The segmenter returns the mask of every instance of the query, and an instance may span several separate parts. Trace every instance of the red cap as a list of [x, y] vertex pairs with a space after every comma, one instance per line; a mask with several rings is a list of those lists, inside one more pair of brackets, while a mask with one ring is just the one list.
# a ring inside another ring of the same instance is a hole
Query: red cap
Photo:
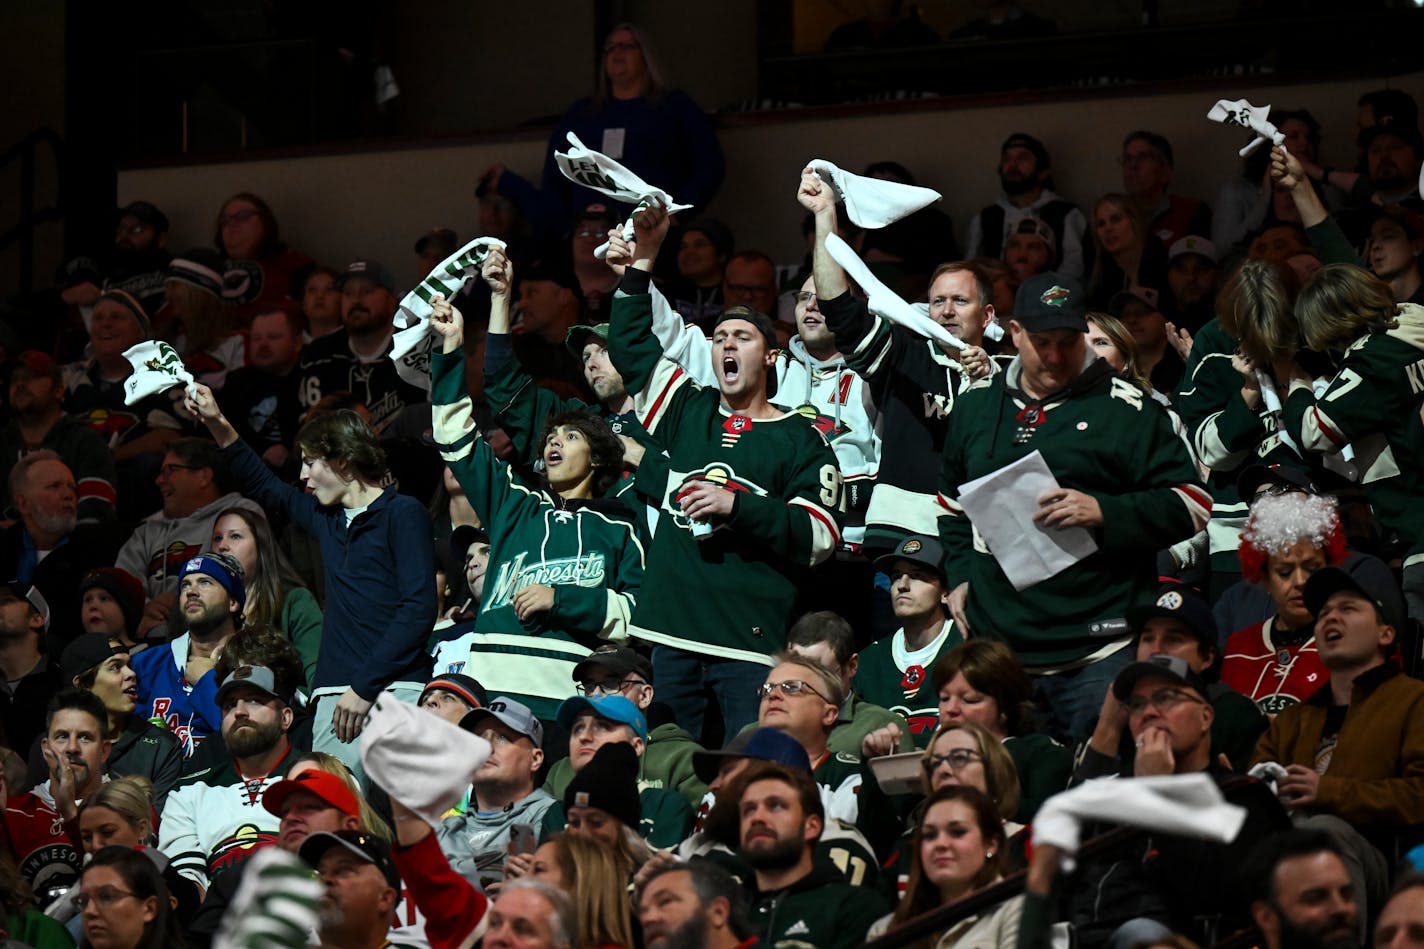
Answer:
[[16, 369], [24, 369], [37, 376], [48, 375], [54, 377], [59, 377], [59, 369], [55, 362], [48, 354], [35, 350], [28, 350], [20, 353], [16, 360]]
[[262, 798], [263, 807], [280, 818], [283, 805], [292, 794], [299, 791], [307, 791], [349, 816], [359, 817], [359, 804], [355, 795], [343, 779], [337, 775], [312, 768], [268, 787]]

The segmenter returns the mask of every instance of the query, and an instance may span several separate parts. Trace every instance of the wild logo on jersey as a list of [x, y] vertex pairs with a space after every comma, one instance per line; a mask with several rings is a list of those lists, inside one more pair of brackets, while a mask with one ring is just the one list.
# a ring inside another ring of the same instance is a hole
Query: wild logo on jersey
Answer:
[[669, 478], [669, 484], [676, 484], [675, 488], [670, 489], [663, 501], [663, 509], [671, 515], [674, 522], [680, 528], [690, 530], [693, 522], [681, 513], [681, 503], [690, 488], [698, 482], [710, 482], [732, 491], [744, 491], [756, 496], [764, 496], [766, 491], [754, 483], [738, 477], [730, 466], [719, 462], [713, 462], [696, 471], [690, 472], [679, 478], [675, 471]]
[[239, 863], [256, 850], [274, 843], [277, 838], [276, 832], [262, 829], [253, 824], [248, 823], [241, 826], [230, 836], [216, 844], [212, 849], [208, 858], [208, 877], [215, 877], [221, 872]]
[[589, 587], [601, 586], [604, 582], [606, 570], [604, 553], [592, 552], [575, 557], [553, 558], [526, 565], [527, 552], [521, 552], [516, 558], [501, 564], [492, 586], [487, 583], [486, 588], [489, 603], [483, 608], [491, 610], [509, 605], [517, 591], [532, 584], [551, 586], [567, 584]]
[[743, 434], [750, 431], [754, 424], [752, 419], [744, 415], [734, 414], [727, 418], [722, 426], [724, 432], [721, 442], [723, 448], [730, 448], [734, 446]]
[[160, 580], [177, 575], [187, 561], [201, 552], [201, 546], [186, 544], [181, 541], [174, 541], [167, 547], [154, 552], [146, 566], [147, 578], [154, 580]]
[[[921, 665], [912, 665], [904, 671], [900, 687], [904, 691], [906, 700], [913, 697], [919, 690], [925, 679], [925, 668]], [[918, 542], [912, 541], [906, 543], [906, 550], [910, 545]]]
[[833, 442], [853, 430], [846, 425], [843, 419], [838, 424], [836, 419], [823, 413], [818, 407], [810, 403], [804, 403], [796, 408], [796, 412], [809, 420], [813, 425], [829, 442]]

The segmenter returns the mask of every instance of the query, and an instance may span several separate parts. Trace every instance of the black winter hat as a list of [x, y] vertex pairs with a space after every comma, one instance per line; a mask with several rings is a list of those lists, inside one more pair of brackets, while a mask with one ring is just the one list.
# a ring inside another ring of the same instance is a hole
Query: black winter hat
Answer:
[[592, 758], [571, 780], [564, 793], [563, 803], [566, 814], [572, 807], [595, 807], [608, 813], [633, 830], [638, 832], [641, 821], [641, 805], [637, 784], [639, 760], [632, 746], [624, 742], [615, 742], [600, 747]]

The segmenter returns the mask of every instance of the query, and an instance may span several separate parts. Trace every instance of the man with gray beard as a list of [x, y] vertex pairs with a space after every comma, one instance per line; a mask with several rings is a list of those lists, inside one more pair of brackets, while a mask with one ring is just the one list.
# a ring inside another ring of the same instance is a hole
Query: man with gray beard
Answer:
[[287, 736], [295, 716], [285, 697], [293, 696], [296, 682], [279, 682], [273, 670], [259, 664], [236, 667], [217, 690], [216, 701], [222, 712], [221, 733], [231, 757], [185, 776], [172, 791], [164, 809], [159, 845], [175, 869], [206, 890], [213, 878], [233, 868], [257, 848], [276, 842], [281, 821], [261, 805], [265, 788], [281, 780], [295, 755]]
[[55, 657], [82, 631], [81, 612], [77, 607], [80, 582], [91, 569], [112, 564], [118, 548], [118, 538], [110, 524], [79, 523], [79, 491], [74, 474], [55, 451], [43, 449], [24, 455], [10, 470], [8, 482], [12, 508], [18, 515], [14, 523], [0, 532], [0, 579], [14, 579], [35, 586], [55, 608], [44, 642], [45, 650]]
[[319, 931], [320, 945], [326, 949], [379, 949], [400, 947], [388, 938], [395, 907], [401, 898], [402, 884], [394, 864], [389, 843], [375, 836], [356, 830], [312, 833], [302, 844], [299, 852], [302, 859], [315, 869], [326, 890], [320, 905]]

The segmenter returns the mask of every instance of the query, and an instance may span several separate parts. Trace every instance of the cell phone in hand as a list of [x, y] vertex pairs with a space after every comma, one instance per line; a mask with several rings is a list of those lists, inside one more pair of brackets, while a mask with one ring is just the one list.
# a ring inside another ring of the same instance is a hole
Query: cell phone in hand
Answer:
[[511, 826], [511, 836], [508, 851], [511, 855], [518, 855], [532, 853], [537, 849], [536, 835], [533, 825], [528, 823], [516, 823]]

